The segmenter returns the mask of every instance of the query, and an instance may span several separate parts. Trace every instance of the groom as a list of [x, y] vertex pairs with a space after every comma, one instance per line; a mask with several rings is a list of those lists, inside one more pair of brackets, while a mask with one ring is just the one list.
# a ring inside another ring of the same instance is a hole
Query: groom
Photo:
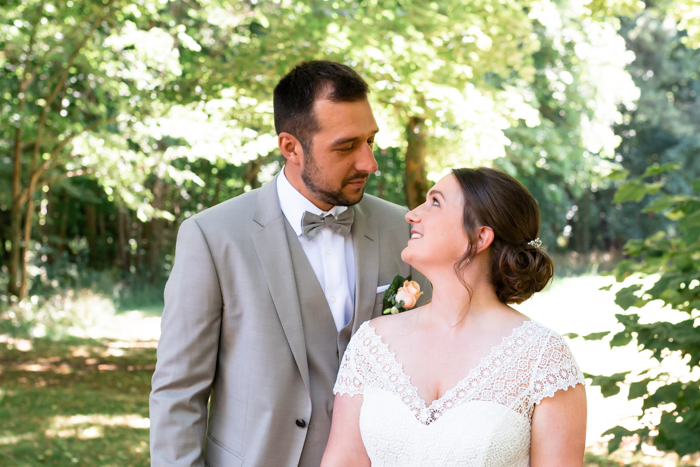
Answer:
[[351, 69], [335, 62], [315, 61], [298, 64], [274, 89], [274, 116], [279, 148], [288, 162], [274, 180], [261, 187], [205, 211], [185, 221], [179, 229], [174, 267], [166, 287], [162, 329], [150, 400], [152, 466], [267, 467], [318, 467], [328, 439], [334, 399], [332, 391], [341, 358], [352, 335], [364, 321], [381, 314], [383, 291], [397, 274], [418, 276], [426, 295], [430, 295], [426, 280], [401, 261], [400, 254], [411, 234], [404, 218], [406, 209], [362, 193], [369, 175], [378, 169], [372, 150], [378, 128], [367, 99], [368, 85]]

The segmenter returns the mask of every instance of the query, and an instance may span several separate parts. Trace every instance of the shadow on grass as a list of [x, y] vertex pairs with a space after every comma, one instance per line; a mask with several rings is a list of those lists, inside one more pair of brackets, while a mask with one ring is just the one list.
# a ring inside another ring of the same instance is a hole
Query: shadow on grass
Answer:
[[0, 458], [5, 466], [149, 466], [148, 439], [148, 397], [150, 390], [150, 381], [155, 362], [155, 342], [125, 342], [110, 340], [68, 338], [60, 341], [38, 340], [0, 343], [0, 419], [4, 421], [0, 426]]

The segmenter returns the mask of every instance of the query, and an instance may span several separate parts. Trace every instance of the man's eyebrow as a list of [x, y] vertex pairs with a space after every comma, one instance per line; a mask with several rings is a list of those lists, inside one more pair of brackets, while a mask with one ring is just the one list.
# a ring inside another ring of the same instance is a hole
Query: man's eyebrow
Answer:
[[[337, 146], [349, 143], [357, 140], [361, 138], [357, 135], [356, 137], [352, 137], [340, 139], [336, 140], [332, 142], [331, 146]], [[376, 129], [372, 134], [373, 137], [379, 130], [380, 129]]]

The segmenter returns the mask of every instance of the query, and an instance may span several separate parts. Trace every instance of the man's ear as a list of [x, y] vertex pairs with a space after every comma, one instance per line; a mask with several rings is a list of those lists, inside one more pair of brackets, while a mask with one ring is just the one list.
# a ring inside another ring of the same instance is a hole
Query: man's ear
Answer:
[[492, 243], [494, 239], [494, 233], [492, 228], [484, 226], [480, 226], [477, 230], [477, 254], [478, 254], [487, 249]]
[[278, 147], [289, 164], [301, 166], [303, 158], [303, 149], [299, 141], [292, 135], [286, 132], [281, 132], [278, 136]]

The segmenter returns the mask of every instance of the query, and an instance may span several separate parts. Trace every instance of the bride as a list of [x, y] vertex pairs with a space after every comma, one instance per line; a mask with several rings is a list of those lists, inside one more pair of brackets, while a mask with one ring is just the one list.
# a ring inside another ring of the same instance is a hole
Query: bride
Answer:
[[405, 215], [412, 228], [412, 236], [401, 257], [428, 277], [434, 287], [432, 303], [397, 315], [382, 316], [363, 324], [352, 339], [344, 355], [334, 391], [336, 395], [330, 436], [321, 467], [354, 466], [392, 467], [423, 466], [582, 466], [586, 426], [586, 402], [583, 375], [562, 337], [507, 305], [521, 302], [543, 289], [553, 276], [553, 263], [538, 239], [540, 216], [536, 201], [523, 185], [505, 173], [489, 168], [456, 169], [430, 189], [425, 203]]

